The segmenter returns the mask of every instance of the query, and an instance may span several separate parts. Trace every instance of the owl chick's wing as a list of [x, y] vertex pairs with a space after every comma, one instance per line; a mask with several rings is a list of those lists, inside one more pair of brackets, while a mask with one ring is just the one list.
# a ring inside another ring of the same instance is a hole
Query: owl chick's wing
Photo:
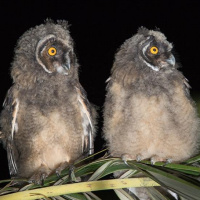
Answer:
[[17, 152], [14, 142], [14, 134], [16, 134], [18, 130], [17, 118], [19, 109], [19, 99], [15, 97], [14, 98], [13, 87], [11, 87], [8, 91], [5, 99], [3, 105], [5, 112], [4, 116], [4, 120], [6, 124], [6, 128], [9, 130], [6, 130], [6, 135], [4, 139], [3, 137], [4, 142], [6, 145], [8, 161], [9, 168], [10, 174], [12, 176], [17, 174], [17, 168], [16, 161], [18, 153]]
[[190, 99], [191, 99], [190, 96], [190, 91], [189, 91], [191, 87], [189, 84], [188, 80], [189, 79], [185, 78], [183, 80], [184, 85], [184, 89], [186, 96]]
[[94, 153], [94, 128], [92, 122], [92, 116], [91, 107], [89, 102], [87, 99], [86, 93], [85, 91], [79, 83], [77, 86], [76, 84], [76, 88], [78, 96], [78, 100], [81, 112], [82, 121], [83, 131], [82, 149], [83, 153], [90, 155]]

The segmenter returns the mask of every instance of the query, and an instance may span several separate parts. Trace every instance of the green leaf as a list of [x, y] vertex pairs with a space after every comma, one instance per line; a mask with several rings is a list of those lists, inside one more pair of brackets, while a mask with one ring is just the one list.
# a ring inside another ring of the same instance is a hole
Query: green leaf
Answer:
[[99, 179], [105, 176], [113, 173], [114, 172], [124, 170], [132, 170], [132, 168], [131, 168], [125, 164], [124, 163], [121, 159], [117, 158], [111, 158], [109, 159], [99, 160], [95, 162], [89, 164], [81, 167], [77, 169], [75, 169], [75, 175], [77, 176], [81, 176], [85, 175], [90, 174], [95, 171], [100, 167], [103, 165], [104, 165], [97, 173], [101, 172], [98, 177], [98, 179]]
[[87, 192], [87, 194], [89, 194], [93, 199], [98, 200], [102, 200], [100, 198], [95, 195], [95, 194], [91, 192]]
[[67, 198], [67, 199], [74, 200], [87, 200], [87, 199], [83, 194], [75, 193], [76, 194], [61, 195], [63, 196]]
[[97, 180], [101, 177], [103, 173], [114, 161], [112, 160], [110, 161], [109, 161], [105, 163], [95, 171], [96, 172], [92, 174], [92, 175], [88, 180], [88, 181], [92, 181]]
[[60, 196], [55, 196], [57, 197], [52, 197], [52, 199], [59, 200], [66, 200], [68, 198], [64, 198]]
[[133, 197], [124, 190], [122, 189], [116, 189], [114, 190], [116, 194], [119, 198], [121, 200], [135, 200], [137, 199]]
[[[178, 171], [183, 172], [187, 174], [198, 176], [200, 175], [200, 167], [191, 166], [180, 164], [176, 164], [172, 163], [166, 164], [162, 162], [156, 162], [154, 165], [155, 166], [160, 166], [164, 168], [162, 169], [166, 168], [171, 169]], [[147, 165], [152, 165], [150, 162], [151, 161], [143, 161], [140, 163], [149, 164]]]
[[87, 198], [82, 194], [70, 194], [66, 195], [61, 195], [64, 197], [65, 197], [70, 200], [87, 200]]
[[113, 163], [108, 167], [110, 168], [106, 168], [104, 172], [103, 172], [99, 178], [101, 178], [108, 175], [113, 173], [116, 172], [121, 171], [119, 172], [124, 172], [128, 170], [132, 170], [133, 172], [137, 173], [137, 170], [130, 168], [131, 167], [127, 165], [120, 159], [113, 161]]
[[127, 163], [131, 166], [136, 167], [142, 171], [145, 175], [151, 178], [157, 182], [161, 185], [182, 196], [191, 200], [199, 200], [200, 198], [200, 190], [199, 183], [193, 184], [194, 180], [191, 180], [191, 182], [187, 181], [189, 180], [189, 178], [187, 178], [188, 180], [185, 180], [176, 176], [161, 170], [154, 167], [148, 166], [141, 163], [139, 163], [132, 161], [131, 161]]
[[31, 184], [26, 185], [19, 190], [19, 191], [23, 191], [31, 189], [34, 184], [33, 183]]
[[156, 200], [172, 200], [162, 194], [157, 190], [153, 187], [151, 188], [145, 188], [148, 192], [151, 197]]
[[200, 162], [200, 155], [198, 155], [194, 157], [189, 159], [188, 160], [183, 163], [185, 164], [192, 164], [196, 162]]
[[84, 195], [87, 199], [88, 200], [92, 200], [88, 194], [87, 193], [83, 193]]
[[69, 180], [69, 175], [67, 175], [63, 177], [56, 181], [53, 185], [60, 185], [64, 184], [65, 181], [66, 183], [66, 180]]
[[8, 179], [4, 180], [0, 180], [0, 183], [4, 183], [14, 181], [11, 179]]
[[119, 178], [122, 179], [131, 177], [137, 173], [139, 172], [136, 170], [131, 170], [133, 169], [129, 170], [122, 174]]

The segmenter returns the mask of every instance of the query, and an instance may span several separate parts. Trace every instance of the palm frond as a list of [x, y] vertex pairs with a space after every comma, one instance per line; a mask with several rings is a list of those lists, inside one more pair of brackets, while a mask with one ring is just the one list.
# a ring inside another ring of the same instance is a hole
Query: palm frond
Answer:
[[[21, 199], [26, 200], [43, 198], [44, 199], [65, 199], [80, 200], [95, 199], [99, 200], [100, 198], [95, 195], [92, 191], [107, 190], [114, 190], [119, 198], [129, 200], [138, 198], [131, 195], [126, 191], [121, 188], [140, 187], [146, 187], [151, 195], [153, 199], [169, 199], [168, 197], [158, 191], [154, 186], [161, 186], [176, 193], [184, 199], [196, 200], [200, 200], [200, 183], [199, 179], [200, 175], [200, 166], [199, 168], [200, 155], [199, 155], [181, 164], [172, 164], [174, 163], [167, 164], [160, 162], [158, 162], [153, 165], [148, 161], [137, 162], [135, 161], [128, 161], [126, 165], [120, 158], [106, 158], [98, 159], [87, 164], [83, 164], [83, 162], [75, 163], [74, 176], [75, 180], [79, 181], [79, 179], [86, 180], [85, 182], [72, 183], [69, 175], [70, 171], [69, 168], [63, 170], [60, 177], [58, 177], [54, 174], [46, 179], [43, 186], [31, 184], [25, 179], [5, 180], [0, 181], [0, 183], [8, 184], [1, 188], [0, 189], [0, 200], [4, 200]], [[110, 178], [111, 174], [118, 171], [122, 171], [124, 172], [119, 179], [114, 179]], [[144, 177], [137, 177], [138, 173], [142, 173]], [[24, 183], [23, 187], [15, 183], [23, 183]], [[110, 180], [104, 180], [105, 178]]]

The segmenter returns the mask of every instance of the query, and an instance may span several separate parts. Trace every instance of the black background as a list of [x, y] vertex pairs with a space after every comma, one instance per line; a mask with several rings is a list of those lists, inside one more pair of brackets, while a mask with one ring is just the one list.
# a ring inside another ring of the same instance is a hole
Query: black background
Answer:
[[[30, 28], [43, 23], [45, 19], [50, 18], [54, 20], [61, 19], [65, 19], [71, 24], [70, 31], [75, 43], [75, 49], [80, 65], [80, 81], [88, 94], [88, 99], [99, 107], [99, 129], [95, 145], [95, 152], [103, 148], [103, 140], [101, 139], [102, 117], [101, 112], [105, 96], [105, 82], [109, 75], [113, 61], [115, 52], [123, 42], [137, 32], [138, 27], [143, 26], [154, 30], [157, 26], [167, 36], [168, 40], [174, 44], [174, 48], [177, 53], [176, 58], [184, 66], [180, 69], [189, 80], [192, 87], [192, 95], [200, 91], [199, 71], [200, 49], [200, 0], [176, 1], [148, 1], [140, 0], [136, 1], [132, 0], [117, 0], [113, 1], [85, 0], [70, 0], [60, 1], [52, 0], [44, 1], [0, 1], [0, 17], [1, 23], [0, 34], [1, 38], [0, 47], [1, 68], [0, 75], [0, 104], [2, 104], [7, 91], [12, 83], [10, 76], [10, 66], [14, 53], [14, 48], [18, 39], [24, 32]], [[0, 175], [0, 179], [9, 178], [5, 149], [0, 145], [0, 164], [1, 168]]]

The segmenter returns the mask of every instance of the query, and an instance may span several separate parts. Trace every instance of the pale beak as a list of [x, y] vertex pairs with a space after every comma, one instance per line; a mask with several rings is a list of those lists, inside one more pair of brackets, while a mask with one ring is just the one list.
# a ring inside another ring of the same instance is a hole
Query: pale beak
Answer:
[[71, 67], [69, 54], [67, 52], [66, 57], [66, 63], [62, 64], [63, 65], [57, 66], [56, 70], [57, 68], [57, 72], [58, 72], [62, 74], [67, 75], [69, 74], [69, 71]]
[[67, 63], [61, 66], [66, 70], [69, 70], [71, 66], [69, 61], [68, 63]]
[[175, 65], [175, 57], [171, 54], [169, 58], [167, 59], [166, 60], [167, 63], [174, 67]]
[[171, 54], [168, 59], [165, 59], [161, 61], [160, 62], [159, 64], [160, 68], [164, 68], [169, 66], [170, 65], [172, 67], [176, 66], [175, 65], [175, 57]]
[[68, 70], [70, 69], [70, 65], [66, 64], [65, 65], [57, 66], [56, 67], [57, 72], [61, 74], [68, 75]]

